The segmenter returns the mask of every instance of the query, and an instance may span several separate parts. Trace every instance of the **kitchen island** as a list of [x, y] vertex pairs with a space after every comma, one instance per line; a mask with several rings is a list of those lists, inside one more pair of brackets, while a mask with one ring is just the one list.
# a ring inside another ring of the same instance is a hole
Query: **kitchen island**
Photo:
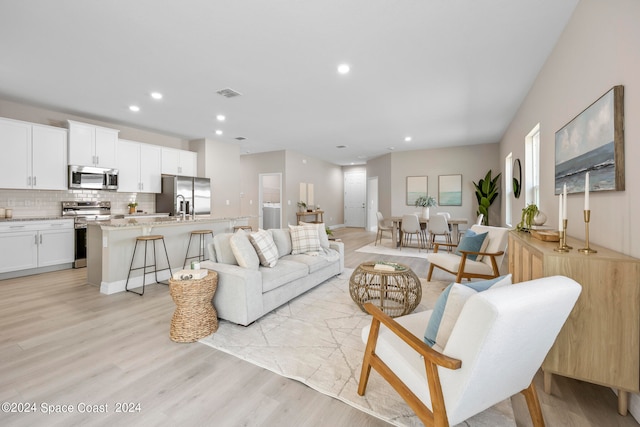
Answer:
[[[213, 231], [213, 233], [232, 232], [234, 226], [248, 225], [248, 217], [228, 218], [213, 218], [205, 216], [183, 219], [179, 217], [133, 217], [90, 222], [87, 228], [87, 275], [88, 283], [99, 287], [102, 294], [111, 294], [124, 291], [135, 243], [138, 236], [156, 234], [163, 235], [166, 245], [172, 272], [176, 272], [182, 269], [191, 231], [204, 229]], [[133, 272], [129, 284], [129, 288], [142, 287], [142, 274], [140, 270]], [[157, 249], [158, 269], [166, 268], [164, 249], [160, 243]], [[134, 267], [142, 265], [144, 250], [137, 250]], [[159, 280], [167, 280], [170, 276], [169, 270], [164, 270], [158, 273]], [[155, 283], [154, 273], [147, 273], [146, 283]], [[191, 250], [194, 254], [197, 249], [192, 242]], [[152, 259], [152, 251], [149, 247], [149, 259]], [[205, 259], [208, 257], [205, 248]]]

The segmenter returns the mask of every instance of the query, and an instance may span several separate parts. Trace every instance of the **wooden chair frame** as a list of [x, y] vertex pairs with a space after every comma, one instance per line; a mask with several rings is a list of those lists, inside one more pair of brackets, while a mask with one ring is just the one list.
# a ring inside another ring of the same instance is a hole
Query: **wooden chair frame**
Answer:
[[[476, 278], [491, 279], [500, 276], [499, 268], [497, 264], [496, 257], [504, 255], [504, 251], [494, 252], [495, 253], [481, 252], [477, 252], [460, 250], [461, 256], [461, 260], [458, 271], [450, 271], [438, 265], [430, 263], [427, 279], [430, 282], [434, 268], [437, 267], [454, 275], [456, 275], [456, 282], [460, 284], [464, 277], [468, 280], [472, 278]], [[468, 255], [474, 255], [472, 254], [486, 256], [490, 257], [493, 274], [484, 274], [465, 272], [464, 269]], [[442, 243], [435, 243], [433, 253], [437, 253], [440, 246], [448, 247], [448, 251], [458, 246], [456, 244]]]
[[[371, 303], [366, 303], [364, 306], [367, 312], [373, 316], [367, 343], [365, 350], [358, 390], [359, 395], [364, 396], [370, 372], [372, 367], [395, 389], [426, 426], [445, 427], [449, 426], [445, 403], [438, 371], [438, 366], [450, 369], [458, 369], [463, 365], [460, 360], [446, 356], [430, 347]], [[381, 322], [385, 326], [422, 356], [424, 360], [427, 379], [433, 412], [426, 406], [375, 353], [376, 346]], [[533, 380], [527, 389], [521, 391], [525, 398], [534, 426], [541, 427], [545, 425]]]

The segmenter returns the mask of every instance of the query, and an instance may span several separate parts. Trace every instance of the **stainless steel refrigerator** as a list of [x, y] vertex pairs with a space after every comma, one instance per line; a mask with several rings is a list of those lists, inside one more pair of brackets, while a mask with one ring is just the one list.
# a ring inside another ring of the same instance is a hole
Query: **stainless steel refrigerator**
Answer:
[[161, 213], [168, 213], [171, 215], [180, 215], [183, 211], [188, 215], [210, 215], [210, 178], [204, 178], [181, 176], [163, 176], [162, 180], [161, 193], [156, 194], [156, 212]]

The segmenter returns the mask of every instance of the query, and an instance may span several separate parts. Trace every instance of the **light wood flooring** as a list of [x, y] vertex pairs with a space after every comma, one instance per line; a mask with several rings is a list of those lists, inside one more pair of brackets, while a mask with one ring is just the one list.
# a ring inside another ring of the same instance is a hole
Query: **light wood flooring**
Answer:
[[[300, 384], [198, 343], [182, 344], [172, 342], [167, 335], [174, 306], [165, 285], [151, 285], [143, 297], [127, 293], [105, 296], [95, 287], [86, 284], [86, 269], [77, 269], [0, 281], [0, 401], [29, 405], [30, 413], [0, 413], [0, 426], [84, 426], [91, 425], [154, 426], [158, 425], [183, 426], [384, 426], [388, 424]], [[548, 426], [639, 426], [631, 416], [623, 417], [616, 413], [617, 398], [609, 389], [555, 376], [552, 395], [543, 394], [540, 374], [536, 379], [545, 418]], [[333, 231], [346, 245], [345, 265], [353, 268], [372, 257], [354, 250], [374, 240], [374, 233], [345, 228]], [[426, 263], [416, 257], [377, 257], [410, 265], [421, 278], [426, 276]], [[523, 398], [519, 396], [512, 399], [518, 426], [531, 425]], [[116, 412], [117, 404], [138, 404], [131, 413]], [[67, 408], [61, 405], [71, 405], [73, 413], [42, 413], [46, 407], [60, 412]], [[107, 413], [89, 413], [83, 405], [104, 405], [96, 408]]]

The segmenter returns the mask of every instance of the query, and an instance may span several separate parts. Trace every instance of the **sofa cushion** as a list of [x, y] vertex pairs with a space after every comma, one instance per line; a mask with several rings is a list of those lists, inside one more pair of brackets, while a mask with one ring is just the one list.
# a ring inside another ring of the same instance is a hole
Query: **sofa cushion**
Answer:
[[511, 284], [512, 275], [508, 275], [488, 280], [465, 282], [464, 284], [452, 283], [443, 291], [437, 300], [435, 305], [424, 335], [424, 341], [438, 351], [442, 351], [446, 345], [452, 330], [465, 303], [472, 295], [493, 288], [497, 288]]
[[230, 239], [230, 246], [239, 266], [255, 270], [258, 270], [260, 263], [258, 256], [253, 246], [249, 240], [248, 235], [244, 230], [240, 229], [233, 234]]
[[310, 225], [298, 226], [290, 226], [292, 248], [291, 255], [313, 252], [318, 252], [320, 249], [320, 244], [318, 235], [317, 226]]
[[215, 248], [213, 242], [211, 242], [207, 244], [207, 248], [209, 259], [209, 260], [213, 262], [217, 262], [217, 258], [215, 252]]
[[[454, 253], [457, 255], [462, 256], [461, 250], [475, 252], [481, 252], [484, 244], [485, 249], [488, 242], [487, 238], [489, 233], [477, 233], [472, 230], [468, 229], [463, 236], [462, 239], [456, 248]], [[479, 255], [473, 254], [468, 254], [466, 258], [471, 260], [476, 261]]]
[[278, 261], [279, 255], [278, 250], [273, 239], [272, 234], [264, 230], [260, 229], [256, 232], [249, 234], [249, 239], [255, 250], [262, 266], [269, 267], [274, 267]]
[[309, 274], [308, 266], [302, 263], [284, 259], [280, 259], [277, 264], [277, 265], [272, 268], [260, 267], [259, 269], [262, 274], [262, 292], [264, 293], [296, 280], [304, 277]]
[[232, 251], [230, 243], [230, 239], [233, 234], [229, 233], [222, 233], [214, 236], [213, 241], [214, 248], [217, 262], [219, 263], [233, 265], [239, 265]]
[[313, 256], [306, 254], [297, 254], [295, 255], [289, 255], [282, 258], [284, 260], [294, 261], [305, 265], [308, 267], [308, 271], [310, 274], [315, 272], [324, 268], [328, 265], [332, 264], [334, 262], [327, 260], [327, 257], [317, 256]]
[[269, 229], [268, 231], [271, 233], [275, 244], [278, 250], [279, 256], [280, 257], [291, 254], [292, 249], [290, 229]]
[[298, 224], [302, 225], [306, 225], [313, 226], [317, 227], [318, 234], [320, 246], [327, 249], [329, 248], [329, 241], [328, 236], [326, 231], [326, 227], [324, 223], [310, 223], [302, 222], [302, 221]]

